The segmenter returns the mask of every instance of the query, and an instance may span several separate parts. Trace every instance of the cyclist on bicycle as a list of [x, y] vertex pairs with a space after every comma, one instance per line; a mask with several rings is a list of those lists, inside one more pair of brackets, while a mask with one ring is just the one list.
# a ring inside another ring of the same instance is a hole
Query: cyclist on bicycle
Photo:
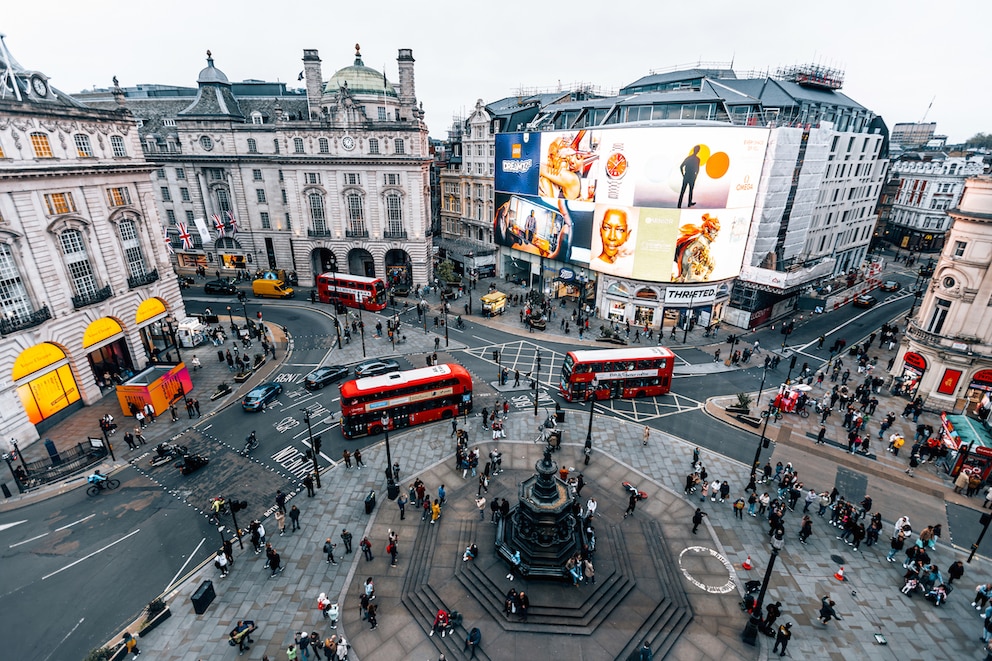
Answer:
[[107, 481], [107, 477], [101, 474], [99, 470], [96, 470], [93, 475], [88, 476], [87, 481], [98, 486], [102, 486], [102, 483]]
[[219, 514], [226, 505], [226, 500], [222, 497], [216, 497], [211, 500], [211, 507], [214, 514]]

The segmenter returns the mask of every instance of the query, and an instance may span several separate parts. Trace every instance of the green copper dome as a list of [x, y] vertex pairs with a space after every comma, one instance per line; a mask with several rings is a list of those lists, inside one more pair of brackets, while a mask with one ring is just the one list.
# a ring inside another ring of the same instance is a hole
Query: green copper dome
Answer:
[[324, 93], [337, 93], [340, 88], [346, 86], [350, 93], [357, 95], [371, 95], [386, 96], [396, 98], [397, 94], [392, 84], [388, 81], [383, 73], [365, 66], [362, 60], [358, 44], [357, 43], [354, 65], [343, 68], [336, 72], [327, 82], [324, 89]]

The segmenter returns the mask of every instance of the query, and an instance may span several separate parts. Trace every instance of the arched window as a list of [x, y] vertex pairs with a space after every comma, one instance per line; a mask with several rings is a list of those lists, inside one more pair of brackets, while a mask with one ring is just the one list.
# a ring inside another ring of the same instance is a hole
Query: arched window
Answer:
[[127, 153], [124, 139], [120, 136], [115, 135], [110, 137], [110, 141], [112, 149], [113, 155], [116, 158], [122, 158], [127, 157]]
[[93, 157], [93, 153], [89, 135], [83, 134], [77, 134], [73, 136], [77, 152], [77, 155], [81, 158], [88, 158]]
[[32, 315], [32, 308], [30, 299], [12, 252], [10, 246], [6, 244], [0, 244], [0, 310], [5, 320], [16, 320]]
[[615, 282], [609, 284], [606, 290], [606, 293], [625, 297], [628, 295], [628, 291], [626, 287], [619, 283]]
[[348, 224], [346, 235], [350, 238], [363, 238], [368, 236], [364, 218], [364, 201], [362, 195], [356, 192], [351, 192], [346, 195], [346, 200]]
[[313, 229], [314, 233], [319, 236], [326, 234], [328, 230], [326, 222], [325, 207], [323, 198], [319, 193], [311, 192], [308, 196], [309, 205]]
[[248, 138], [247, 142], [248, 152], [251, 153], [257, 153], [257, 141], [253, 138]]
[[53, 158], [53, 155], [47, 134], [40, 132], [31, 133], [30, 137], [35, 156], [35, 158]]
[[98, 289], [92, 266], [89, 260], [82, 234], [79, 230], [69, 229], [61, 233], [59, 238], [64, 259], [70, 277], [72, 281], [75, 294], [79, 298], [84, 299], [93, 297]]
[[293, 139], [294, 149], [294, 153], [299, 154], [304, 154], [304, 142], [302, 138], [297, 137]]
[[119, 230], [127, 264], [129, 273], [132, 278], [139, 278], [147, 273], [147, 268], [141, 247], [136, 225], [134, 221], [130, 219], [125, 219], [119, 223]]

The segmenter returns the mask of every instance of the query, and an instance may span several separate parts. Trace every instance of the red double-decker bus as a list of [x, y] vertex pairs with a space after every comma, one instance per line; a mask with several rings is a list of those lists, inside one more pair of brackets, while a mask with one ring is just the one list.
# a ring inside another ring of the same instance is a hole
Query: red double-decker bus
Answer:
[[388, 296], [385, 284], [382, 279], [351, 275], [333, 272], [327, 272], [317, 276], [317, 287], [319, 300], [323, 303], [340, 304], [353, 308], [359, 308], [370, 311], [380, 311], [386, 307]]
[[[646, 347], [600, 350], [576, 351], [568, 353], [563, 364], [559, 388], [562, 395], [567, 401], [585, 401], [593, 395], [598, 399], [647, 397], [665, 394], [671, 390], [675, 354], [665, 347]], [[597, 382], [594, 392], [592, 383], [595, 378]]]
[[388, 416], [387, 429], [392, 430], [455, 417], [472, 411], [472, 378], [464, 368], [456, 364], [442, 364], [348, 381], [340, 386], [342, 416], [341, 427], [343, 435], [348, 439], [380, 433], [384, 429], [383, 416]]

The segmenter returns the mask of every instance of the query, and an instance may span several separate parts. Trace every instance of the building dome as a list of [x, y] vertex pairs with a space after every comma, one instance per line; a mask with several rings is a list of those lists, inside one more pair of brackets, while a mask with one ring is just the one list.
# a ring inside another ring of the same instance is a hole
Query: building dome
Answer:
[[397, 94], [392, 84], [386, 79], [385, 74], [374, 69], [365, 66], [361, 57], [360, 48], [357, 43], [354, 65], [339, 70], [329, 79], [324, 88], [324, 93], [337, 93], [341, 87], [347, 87], [350, 93], [358, 95], [368, 95], [385, 96], [396, 98]]
[[215, 67], [211, 52], [207, 50], [207, 61], [208, 65], [200, 72], [197, 80], [198, 84], [230, 84], [227, 76], [220, 70]]

